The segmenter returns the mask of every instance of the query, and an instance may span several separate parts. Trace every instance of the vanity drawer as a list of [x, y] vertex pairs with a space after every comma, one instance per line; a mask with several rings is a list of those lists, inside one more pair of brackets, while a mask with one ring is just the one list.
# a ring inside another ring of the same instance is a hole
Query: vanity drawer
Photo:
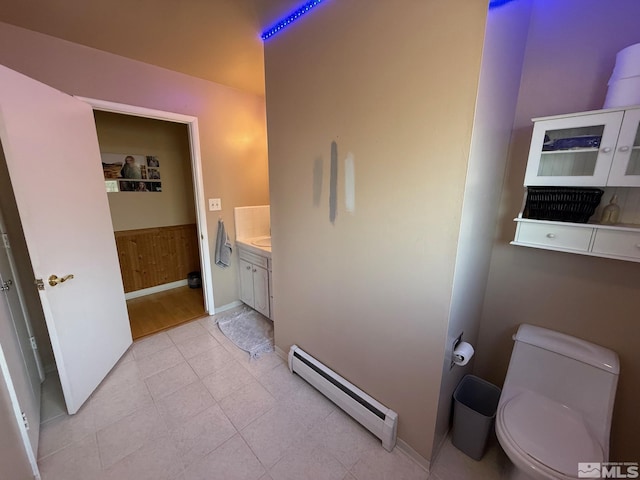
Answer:
[[602, 254], [636, 258], [640, 259], [640, 232], [605, 230], [597, 230], [592, 252]]
[[521, 222], [518, 226], [517, 237], [516, 241], [525, 244], [530, 244], [588, 252], [590, 242], [593, 232], [593, 228], [581, 227], [577, 227], [566, 225], [560, 225], [545, 223], [527, 223]]
[[263, 267], [264, 269], [268, 268], [268, 258], [248, 251], [240, 247], [238, 250], [239, 254], [239, 258], [245, 260], [254, 265]]

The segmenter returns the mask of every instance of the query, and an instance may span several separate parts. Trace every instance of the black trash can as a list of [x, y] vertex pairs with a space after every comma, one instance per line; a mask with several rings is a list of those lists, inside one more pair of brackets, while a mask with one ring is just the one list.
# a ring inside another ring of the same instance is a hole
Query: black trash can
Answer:
[[501, 391], [498, 387], [474, 375], [465, 375], [453, 393], [454, 407], [452, 437], [452, 444], [467, 455], [476, 460], [480, 460], [484, 454], [488, 438], [494, 422]]
[[202, 287], [201, 286], [201, 274], [199, 271], [196, 271], [188, 273], [188, 286], [193, 289]]

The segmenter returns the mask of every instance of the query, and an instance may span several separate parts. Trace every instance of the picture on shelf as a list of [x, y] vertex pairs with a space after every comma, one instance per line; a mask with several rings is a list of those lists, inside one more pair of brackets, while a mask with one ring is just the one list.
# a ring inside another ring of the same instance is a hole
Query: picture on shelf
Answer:
[[146, 155], [105, 153], [101, 153], [103, 171], [107, 192], [162, 192], [160, 178], [159, 161], [156, 156]]

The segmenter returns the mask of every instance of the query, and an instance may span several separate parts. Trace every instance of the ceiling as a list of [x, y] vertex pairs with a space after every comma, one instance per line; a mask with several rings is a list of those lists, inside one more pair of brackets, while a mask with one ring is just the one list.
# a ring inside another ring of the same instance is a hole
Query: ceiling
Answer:
[[258, 35], [264, 28], [300, 4], [302, 0], [61, 0], [21, 0], [4, 3], [0, 12], [0, 21], [105, 51], [254, 93], [264, 95], [264, 67], [263, 44]]

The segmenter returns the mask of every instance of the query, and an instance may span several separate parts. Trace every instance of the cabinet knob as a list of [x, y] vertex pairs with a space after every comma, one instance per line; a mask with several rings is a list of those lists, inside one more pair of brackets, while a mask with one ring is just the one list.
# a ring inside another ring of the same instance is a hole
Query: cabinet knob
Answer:
[[548, 233], [546, 236], [546, 237], [551, 239], [556, 238], [556, 235], [552, 233]]
[[246, 268], [247, 270], [251, 270], [251, 266], [246, 266]]
[[630, 147], [628, 146], [621, 146], [619, 149], [620, 152], [626, 152], [630, 150]]
[[257, 271], [254, 267], [252, 271], [254, 272], [258, 272]]
[[610, 153], [612, 149], [609, 147], [603, 147], [602, 150], [603, 153]]

